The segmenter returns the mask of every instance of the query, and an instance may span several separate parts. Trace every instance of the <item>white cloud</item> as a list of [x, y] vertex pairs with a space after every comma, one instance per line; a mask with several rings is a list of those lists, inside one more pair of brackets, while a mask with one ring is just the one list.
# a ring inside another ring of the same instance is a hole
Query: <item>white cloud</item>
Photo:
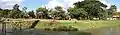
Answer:
[[72, 7], [73, 7], [73, 3], [80, 1], [84, 1], [82, 0], [64, 0], [64, 4], [65, 8]]
[[[114, 5], [115, 4], [108, 3], [107, 0], [106, 1], [104, 0], [100, 0], [100, 1], [108, 6], [107, 9], [108, 9], [112, 6], [110, 5]], [[120, 9], [118, 7], [117, 12], [120, 12]]]
[[[82, 0], [60, 0], [65, 2], [61, 2], [58, 0], [50, 0], [47, 5], [44, 5], [41, 7], [46, 6], [49, 8], [54, 8], [56, 6], [61, 6], [65, 8], [64, 10], [70, 7], [73, 7], [73, 3], [80, 1], [84, 1]], [[113, 4], [106, 2], [109, 0], [101, 0], [99, 1], [107, 5], [108, 6], [107, 9], [111, 7], [110, 6]], [[120, 11], [120, 9], [117, 9], [117, 11]]]
[[[48, 4], [43, 6], [47, 6], [49, 8], [54, 8], [56, 6], [61, 6], [65, 8], [72, 7], [73, 7], [73, 3], [80, 1], [85, 1], [83, 0], [61, 0], [65, 2], [61, 2], [58, 0], [49, 0]], [[112, 4], [106, 3], [108, 2], [104, 0], [100, 0], [102, 3], [107, 4], [108, 8], [107, 6], [108, 9], [111, 5]]]
[[120, 12], [120, 9], [117, 9], [117, 12]]
[[[73, 3], [80, 1], [83, 1], [81, 0], [49, 0], [48, 4], [46, 5], [42, 5], [41, 7], [47, 6], [45, 7], [52, 9], [57, 6], [60, 6], [64, 8], [64, 9], [62, 10], [67, 11], [67, 8], [72, 7], [73, 7]], [[64, 2], [61, 2], [62, 1]]]
[[0, 0], [0, 8], [5, 9], [12, 9], [13, 5], [18, 4], [19, 4], [23, 1], [25, 0]]
[[61, 6], [65, 8], [72, 7], [73, 6], [73, 2], [74, 3], [82, 0], [61, 0], [62, 1], [64, 2], [60, 2], [60, 0], [53, 0], [49, 0], [48, 4], [46, 5], [42, 5], [42, 7], [45, 6], [49, 8], [53, 8], [57, 6]]
[[42, 7], [47, 6], [45, 7], [52, 8], [53, 8], [57, 6], [62, 6], [63, 8], [63, 3], [60, 2], [56, 0], [50, 0], [47, 5], [42, 5]]
[[110, 8], [112, 4], [109, 3], [105, 0], [100, 0], [100, 1], [108, 6], [107, 9], [109, 9]]

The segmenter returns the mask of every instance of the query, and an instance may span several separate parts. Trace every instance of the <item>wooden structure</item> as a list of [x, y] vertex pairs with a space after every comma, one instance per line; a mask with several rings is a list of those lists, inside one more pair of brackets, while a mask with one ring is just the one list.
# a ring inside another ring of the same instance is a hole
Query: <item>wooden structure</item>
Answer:
[[[25, 24], [28, 26], [27, 28], [35, 28], [36, 25], [37, 25], [37, 23], [39, 22], [39, 20], [36, 20], [32, 22], [30, 21], [31, 23], [27, 23], [27, 24], [26, 23], [21, 23], [25, 21], [9, 21], [8, 19], [3, 19], [3, 20], [0, 20], [0, 23], [2, 28], [1, 31], [3, 33], [1, 35], [7, 35], [7, 33], [13, 33], [14, 31], [11, 29], [11, 31], [7, 31], [7, 29], [8, 28], [7, 25], [9, 25], [12, 26], [12, 28], [15, 27], [14, 24], [15, 24], [16, 26], [18, 26], [19, 30], [25, 30], [26, 28], [24, 28], [22, 29], [22, 25], [24, 27]], [[12, 25], [11, 25], [12, 24]], [[29, 25], [28, 25], [29, 24]], [[20, 25], [20, 26], [19, 26]], [[15, 30], [15, 29], [14, 30]], [[20, 31], [19, 32], [20, 32]]]
[[119, 19], [120, 17], [120, 12], [113, 12], [112, 18], [116, 18]]
[[39, 21], [38, 19], [37, 21], [36, 21], [33, 23], [32, 24], [30, 27], [31, 28], [35, 28], [35, 27]]

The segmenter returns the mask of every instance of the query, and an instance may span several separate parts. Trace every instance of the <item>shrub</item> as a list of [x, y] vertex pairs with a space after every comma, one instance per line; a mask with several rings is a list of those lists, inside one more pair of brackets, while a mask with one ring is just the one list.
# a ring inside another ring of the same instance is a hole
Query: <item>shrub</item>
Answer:
[[51, 29], [54, 31], [78, 31], [78, 29], [71, 26], [67, 27], [69, 26], [61, 26], [59, 27]]
[[57, 28], [59, 32], [60, 31], [67, 31], [69, 29], [65, 26], [62, 26]]
[[54, 26], [60, 25], [58, 24], [60, 23], [54, 20], [52, 21], [46, 22], [45, 21], [46, 25], [51, 26], [55, 25]]
[[55, 28], [53, 28], [52, 31], [57, 31], [57, 29]]
[[78, 29], [76, 28], [71, 28], [71, 31], [78, 31]]
[[52, 29], [48, 28], [43, 29], [46, 31], [50, 31]]

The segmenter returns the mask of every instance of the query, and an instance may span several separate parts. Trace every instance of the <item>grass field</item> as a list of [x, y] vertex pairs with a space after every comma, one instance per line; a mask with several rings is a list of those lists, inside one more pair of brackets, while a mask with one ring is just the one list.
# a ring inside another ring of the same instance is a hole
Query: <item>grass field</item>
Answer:
[[50, 20], [45, 21], [44, 19], [44, 21], [40, 21], [37, 25], [36, 28], [42, 28], [49, 27], [53, 27], [62, 26], [60, 25], [65, 26], [72, 26], [76, 28], [79, 28], [79, 30], [92, 29], [96, 28], [109, 27], [116, 26], [120, 25], [120, 20], [104, 20], [106, 21], [102, 20], [96, 21], [84, 20], [75, 21], [63, 20], [56, 20], [57, 24], [58, 22], [59, 24], [51, 26], [49, 26], [45, 25], [51, 22]]
[[91, 20], [78, 20], [80, 21], [74, 20], [70, 20], [72, 21], [66, 20], [56, 20], [54, 21], [58, 24], [56, 25], [48, 26], [47, 24], [51, 23], [53, 21], [50, 19], [11, 19], [14, 21], [20, 21], [18, 20], [22, 21], [20, 20], [25, 21], [29, 21], [27, 20], [31, 21], [35, 20], [39, 20], [41, 21], [37, 24], [36, 28], [39, 29], [48, 27], [52, 28], [52, 27], [65, 26], [72, 26], [79, 29], [79, 30], [92, 29], [96, 28], [109, 27], [116, 26], [120, 25], [120, 20], [99, 20], [95, 21]]

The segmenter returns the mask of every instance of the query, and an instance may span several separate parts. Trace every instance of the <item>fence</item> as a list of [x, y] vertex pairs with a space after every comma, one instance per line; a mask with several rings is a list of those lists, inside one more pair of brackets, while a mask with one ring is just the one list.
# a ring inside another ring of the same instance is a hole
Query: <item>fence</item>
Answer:
[[33, 25], [36, 26], [32, 23], [34, 23], [34, 21], [0, 21], [0, 35], [21, 35], [21, 31], [22, 33], [24, 29], [27, 29]]

